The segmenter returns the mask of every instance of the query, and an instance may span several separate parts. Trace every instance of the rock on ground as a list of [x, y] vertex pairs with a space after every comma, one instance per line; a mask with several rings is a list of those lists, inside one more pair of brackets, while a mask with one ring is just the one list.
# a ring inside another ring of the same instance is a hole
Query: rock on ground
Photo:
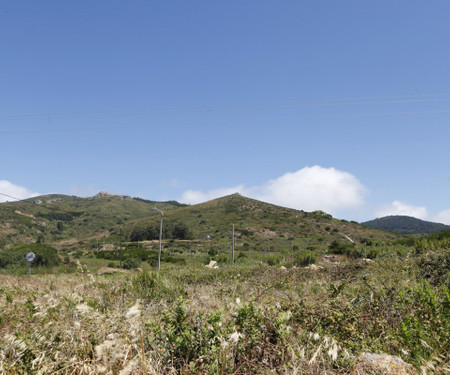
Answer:
[[213, 268], [218, 268], [217, 262], [212, 260], [209, 264], [204, 267]]
[[385, 354], [363, 353], [358, 356], [358, 357], [349, 375], [383, 375], [387, 374], [405, 375], [416, 375], [417, 373], [416, 369], [411, 365], [403, 361], [401, 358]]

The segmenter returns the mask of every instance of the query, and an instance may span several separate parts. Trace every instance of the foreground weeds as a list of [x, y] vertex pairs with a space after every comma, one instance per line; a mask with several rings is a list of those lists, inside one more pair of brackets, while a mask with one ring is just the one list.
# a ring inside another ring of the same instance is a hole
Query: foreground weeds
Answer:
[[448, 258], [448, 251], [444, 250], [429, 257], [379, 258], [373, 263], [358, 261], [315, 269], [298, 268], [283, 270], [263, 265], [227, 267], [222, 269], [188, 268], [171, 268], [156, 272], [134, 272], [112, 275], [96, 275], [88, 273], [55, 276], [45, 275], [26, 277], [1, 276], [0, 299], [0, 374], [314, 374], [349, 374], [356, 356], [363, 351], [398, 355], [424, 373], [449, 373], [450, 315], [449, 272], [442, 265]]

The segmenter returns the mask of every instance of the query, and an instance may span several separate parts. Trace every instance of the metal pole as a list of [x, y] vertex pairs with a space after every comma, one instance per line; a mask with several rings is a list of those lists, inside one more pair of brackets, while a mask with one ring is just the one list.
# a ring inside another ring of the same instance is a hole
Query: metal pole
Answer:
[[234, 243], [235, 239], [234, 232], [234, 223], [232, 226], [232, 264], [234, 264]]
[[160, 227], [159, 244], [158, 261], [158, 272], [160, 269], [161, 251], [162, 249], [162, 237], [163, 219], [163, 211], [160, 210], [155, 207], [153, 207], [153, 210], [160, 212], [161, 216]]
[[122, 226], [120, 229], [120, 268], [122, 268]]
[[161, 210], [160, 232], [159, 241], [158, 264], [158, 272], [160, 269], [161, 256], [162, 246], [162, 237], [163, 219], [163, 213]]

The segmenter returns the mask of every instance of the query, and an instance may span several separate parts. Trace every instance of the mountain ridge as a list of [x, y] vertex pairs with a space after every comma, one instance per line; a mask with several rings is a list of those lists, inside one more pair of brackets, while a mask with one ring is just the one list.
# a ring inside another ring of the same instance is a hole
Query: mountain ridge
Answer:
[[53, 194], [31, 198], [27, 201], [2, 203], [0, 213], [0, 245], [19, 242], [25, 243], [42, 242], [49, 243], [90, 241], [94, 238], [115, 241], [119, 240], [119, 233], [123, 233], [123, 241], [129, 240], [136, 227], [140, 228], [157, 227], [159, 232], [160, 216], [152, 209], [155, 207], [164, 212], [164, 228], [183, 225], [188, 228], [192, 238], [203, 240], [209, 237], [216, 246], [228, 246], [231, 234], [231, 227], [234, 223], [237, 237], [241, 245], [259, 249], [288, 247], [296, 245], [302, 248], [315, 247], [325, 249], [333, 241], [361, 243], [394, 239], [395, 235], [374, 230], [356, 223], [337, 219], [322, 211], [307, 212], [275, 205], [245, 197], [239, 194], [233, 194], [195, 205], [185, 205], [175, 201], [159, 202], [106, 193], [100, 193], [93, 197], [84, 198]]
[[383, 230], [394, 233], [410, 234], [437, 233], [443, 230], [450, 229], [450, 226], [445, 224], [422, 220], [414, 217], [403, 215], [391, 215], [360, 223], [363, 225], [375, 229]]

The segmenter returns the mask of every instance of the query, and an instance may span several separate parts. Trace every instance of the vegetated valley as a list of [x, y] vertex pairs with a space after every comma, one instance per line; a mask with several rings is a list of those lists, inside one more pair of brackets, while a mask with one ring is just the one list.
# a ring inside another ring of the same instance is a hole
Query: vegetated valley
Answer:
[[[157, 202], [103, 193], [91, 198], [48, 195], [24, 201], [0, 204], [0, 374], [352, 374], [387, 373], [450, 373], [450, 231], [411, 237], [369, 228], [360, 224], [337, 219], [321, 211], [305, 212], [272, 205], [235, 194], [198, 205], [188, 206], [173, 202]], [[153, 207], [164, 212], [161, 260], [161, 271], [157, 271], [161, 215]], [[373, 368], [362, 361], [361, 353], [383, 354]], [[29, 265], [25, 257], [29, 251], [36, 254], [28, 277]], [[388, 355], [400, 357], [406, 364], [389, 359], [390, 364], [382, 362]], [[232, 251], [232, 228], [234, 224], [234, 255]]]

